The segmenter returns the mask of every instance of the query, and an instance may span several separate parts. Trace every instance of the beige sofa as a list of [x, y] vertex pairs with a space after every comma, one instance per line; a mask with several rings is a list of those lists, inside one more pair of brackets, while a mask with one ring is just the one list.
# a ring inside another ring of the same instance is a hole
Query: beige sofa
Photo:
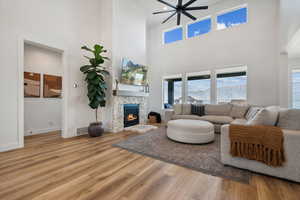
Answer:
[[[256, 172], [290, 180], [300, 182], [300, 124], [300, 110], [293, 109], [289, 110], [285, 109], [281, 109], [278, 113], [276, 125], [282, 128], [284, 135], [284, 149], [285, 153], [286, 161], [282, 167], [270, 167], [266, 165], [259, 162], [237, 157], [232, 157], [230, 153], [229, 125], [222, 126], [221, 131], [221, 160], [223, 164], [245, 169]], [[245, 126], [249, 124], [244, 123]]]
[[253, 107], [246, 105], [237, 104], [229, 103], [224, 104], [212, 105], [209, 104], [205, 105], [205, 115], [201, 116], [191, 114], [191, 105], [187, 104], [179, 104], [174, 106], [174, 109], [170, 109], [165, 111], [165, 121], [167, 122], [171, 120], [183, 119], [202, 120], [210, 122], [214, 124], [216, 133], [220, 133], [222, 125], [233, 123], [243, 123], [247, 121], [251, 117], [250, 112], [251, 112], [258, 107]]
[[[221, 160], [223, 164], [233, 166], [241, 169], [245, 169], [256, 172], [290, 180], [300, 182], [300, 110], [294, 109], [284, 109], [277, 107], [260, 108], [255, 106], [250, 106], [248, 110], [243, 117], [233, 117], [243, 114], [242, 106], [235, 106], [231, 103], [231, 110], [229, 104], [224, 104], [220, 105], [205, 105], [205, 115], [200, 117], [187, 112], [189, 112], [188, 106], [182, 106], [181, 114], [176, 114], [175, 110], [168, 110], [165, 114], [165, 120], [186, 119], [206, 120], [214, 124], [217, 132], [221, 132]], [[286, 161], [282, 167], [271, 167], [262, 163], [242, 158], [234, 157], [231, 156], [230, 151], [229, 124], [236, 124], [248, 126], [258, 124], [256, 125], [278, 126], [283, 130], [284, 136], [284, 148]]]

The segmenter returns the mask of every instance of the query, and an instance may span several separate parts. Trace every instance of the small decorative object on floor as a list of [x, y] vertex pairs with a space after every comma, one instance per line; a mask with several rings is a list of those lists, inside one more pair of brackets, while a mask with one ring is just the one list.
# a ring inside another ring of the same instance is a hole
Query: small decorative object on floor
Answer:
[[134, 126], [128, 127], [124, 129], [126, 131], [130, 131], [140, 133], [145, 133], [149, 131], [157, 129], [158, 127], [150, 125], [136, 125]]
[[148, 115], [148, 120], [150, 124], [161, 123], [161, 115], [159, 113], [155, 112], [150, 112]]

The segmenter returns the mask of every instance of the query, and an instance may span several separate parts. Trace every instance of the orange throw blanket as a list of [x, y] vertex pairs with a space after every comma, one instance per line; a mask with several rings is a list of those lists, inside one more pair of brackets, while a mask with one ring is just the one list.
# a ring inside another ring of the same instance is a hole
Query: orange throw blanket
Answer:
[[278, 127], [266, 126], [254, 126], [234, 125], [230, 125], [230, 132], [231, 150], [230, 152], [233, 157], [240, 157], [261, 162], [266, 164], [270, 166], [277, 167], [282, 166], [285, 160], [284, 153], [283, 143], [284, 139], [282, 130]]

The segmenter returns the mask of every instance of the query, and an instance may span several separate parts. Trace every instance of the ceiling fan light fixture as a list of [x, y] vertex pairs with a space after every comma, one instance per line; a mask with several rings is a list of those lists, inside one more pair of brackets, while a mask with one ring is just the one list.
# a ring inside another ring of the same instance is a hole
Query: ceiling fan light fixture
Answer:
[[[165, 5], [166, 6], [162, 9], [165, 11], [155, 12], [153, 13], [154, 15], [159, 14], [173, 12], [167, 19], [162, 22], [162, 24], [166, 23], [168, 21], [174, 16], [177, 14], [177, 25], [179, 26], [181, 22], [181, 14], [182, 14], [188, 17], [193, 20], [197, 20], [198, 19], [186, 11], [203, 10], [208, 9], [208, 6], [189, 7], [191, 5], [197, 1], [198, 0], [191, 0], [184, 4], [183, 5], [183, 0], [178, 0], [177, 6], [175, 6], [163, 0], [156, 0], [159, 2]], [[168, 9], [170, 6], [171, 10]]]

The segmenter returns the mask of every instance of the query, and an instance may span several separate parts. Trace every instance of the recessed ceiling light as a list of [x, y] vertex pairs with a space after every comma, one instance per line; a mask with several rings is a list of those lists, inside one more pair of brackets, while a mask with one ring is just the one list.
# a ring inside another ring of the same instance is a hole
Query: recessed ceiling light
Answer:
[[163, 7], [163, 10], [168, 10], [168, 7]]

